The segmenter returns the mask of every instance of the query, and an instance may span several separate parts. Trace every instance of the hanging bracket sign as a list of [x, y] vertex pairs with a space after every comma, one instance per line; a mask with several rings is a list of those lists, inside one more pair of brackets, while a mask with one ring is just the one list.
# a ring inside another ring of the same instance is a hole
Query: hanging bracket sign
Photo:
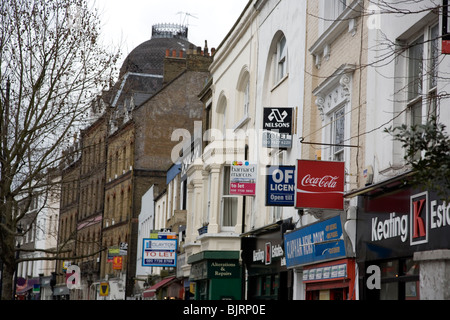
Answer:
[[263, 147], [272, 148], [292, 148], [292, 131], [293, 107], [286, 107], [282, 108], [276, 107], [269, 107], [263, 109], [263, 130], [262, 137]]

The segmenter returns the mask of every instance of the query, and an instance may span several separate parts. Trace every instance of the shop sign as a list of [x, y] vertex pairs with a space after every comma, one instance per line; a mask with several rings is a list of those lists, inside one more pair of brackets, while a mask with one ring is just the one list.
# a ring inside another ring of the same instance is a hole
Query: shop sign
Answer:
[[240, 267], [238, 261], [228, 260], [206, 260], [198, 263], [192, 264], [189, 279], [195, 281], [195, 280], [210, 279], [240, 278]]
[[[373, 243], [396, 240], [398, 242], [415, 246], [429, 243], [431, 234], [437, 234], [442, 230], [444, 233], [449, 231], [450, 223], [450, 204], [435, 198], [431, 200], [428, 192], [423, 192], [410, 196], [409, 202], [409, 213], [390, 212], [389, 214], [379, 215], [372, 216], [370, 220], [370, 241]], [[386, 198], [387, 204], [390, 202]], [[444, 227], [447, 231], [443, 231]]]
[[269, 166], [267, 174], [266, 193], [266, 206], [295, 206], [295, 166]]
[[283, 249], [280, 244], [274, 244], [273, 246], [271, 242], [267, 242], [265, 245], [264, 250], [259, 249], [253, 250], [253, 262], [260, 262], [265, 264], [266, 265], [270, 265], [272, 262], [272, 258], [281, 258], [285, 255]]
[[296, 208], [309, 208], [332, 209], [343, 210], [343, 206], [344, 202], [343, 198], [345, 177], [345, 162], [302, 160], [298, 160], [297, 170]]
[[127, 254], [128, 247], [128, 243], [124, 242], [121, 242], [119, 246], [119, 255], [124, 256], [128, 255]]
[[112, 256], [116, 256], [120, 255], [120, 250], [119, 246], [113, 246], [108, 248], [108, 255]]
[[113, 259], [113, 267], [112, 265], [113, 270], [122, 270], [123, 258], [122, 256], [114, 256]]
[[238, 262], [225, 260], [223, 261], [208, 261], [208, 278], [211, 279], [235, 278], [238, 278], [240, 275], [239, 270], [240, 270]]
[[329, 280], [341, 278], [347, 278], [347, 264], [345, 263], [331, 266], [322, 267], [309, 269], [310, 270], [303, 270], [303, 281], [308, 281]]
[[270, 108], [264, 108], [263, 113], [263, 130], [262, 137], [263, 147], [272, 148], [292, 148], [292, 129], [293, 109], [292, 107], [278, 108], [268, 107]]
[[176, 251], [177, 249], [177, 240], [169, 239], [143, 239], [143, 244], [142, 267], [153, 267], [157, 266], [162, 267], [176, 267], [177, 255]]
[[285, 234], [284, 246], [285, 250], [286, 264], [288, 268], [300, 265], [304, 265], [318, 262], [328, 260], [341, 258], [346, 256], [343, 234], [340, 216], [335, 217], [316, 223], [289, 233]]
[[230, 184], [229, 195], [246, 195], [251, 196], [255, 195], [256, 188], [257, 168], [257, 164], [251, 164], [247, 161], [233, 161], [231, 165], [230, 172]]

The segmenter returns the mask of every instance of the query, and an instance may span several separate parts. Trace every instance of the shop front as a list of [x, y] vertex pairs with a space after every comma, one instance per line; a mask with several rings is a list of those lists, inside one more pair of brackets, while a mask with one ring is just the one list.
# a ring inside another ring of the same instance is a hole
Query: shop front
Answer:
[[355, 285], [355, 263], [354, 254], [349, 240], [343, 227], [343, 224], [346, 220], [344, 212], [295, 230], [284, 235], [284, 244], [287, 267], [300, 276], [294, 278], [294, 290], [298, 291], [297, 287], [301, 288], [302, 293], [301, 297], [306, 300], [356, 300]]
[[355, 264], [354, 259], [342, 259], [340, 260], [303, 267], [303, 282], [305, 286], [306, 294], [306, 300], [354, 300], [355, 298], [354, 286], [355, 276]]
[[241, 300], [241, 268], [239, 262], [239, 251], [203, 251], [188, 258], [188, 263], [191, 264], [191, 268], [189, 280], [195, 294], [195, 300]]
[[281, 221], [272, 225], [251, 231], [243, 235], [242, 240], [242, 255], [245, 265], [247, 273], [247, 300], [287, 300], [292, 298], [292, 272], [286, 268], [286, 263], [284, 251], [283, 233], [292, 225], [290, 221]]
[[449, 275], [450, 265], [450, 206], [431, 191], [415, 188], [408, 184], [407, 174], [372, 186], [359, 191], [358, 196], [357, 245], [357, 257], [360, 279], [360, 300], [395, 300], [450, 299]]

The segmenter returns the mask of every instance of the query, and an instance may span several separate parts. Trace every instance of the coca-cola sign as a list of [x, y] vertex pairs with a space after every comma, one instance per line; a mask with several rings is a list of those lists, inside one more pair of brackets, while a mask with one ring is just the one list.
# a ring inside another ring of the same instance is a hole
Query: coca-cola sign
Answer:
[[345, 166], [344, 162], [317, 161], [309, 160], [298, 160], [297, 169], [296, 207], [297, 208], [309, 208], [332, 209], [343, 210], [343, 198], [345, 175]]

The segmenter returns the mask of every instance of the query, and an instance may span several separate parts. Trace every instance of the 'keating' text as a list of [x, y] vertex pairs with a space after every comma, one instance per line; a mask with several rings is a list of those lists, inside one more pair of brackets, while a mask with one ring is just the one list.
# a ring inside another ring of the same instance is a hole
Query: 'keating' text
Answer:
[[386, 220], [382, 221], [378, 221], [378, 217], [372, 219], [372, 226], [371, 241], [377, 241], [400, 236], [403, 243], [407, 240], [408, 232], [408, 215], [396, 216], [394, 211], [393, 213], [390, 213], [390, 218]]

